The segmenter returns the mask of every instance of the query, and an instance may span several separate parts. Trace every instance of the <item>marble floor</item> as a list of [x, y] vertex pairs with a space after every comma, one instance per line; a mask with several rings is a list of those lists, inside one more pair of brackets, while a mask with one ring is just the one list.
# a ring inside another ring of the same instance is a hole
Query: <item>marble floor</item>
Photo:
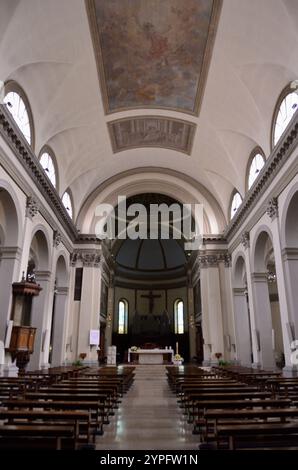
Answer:
[[167, 385], [165, 365], [137, 365], [135, 371], [135, 379], [134, 383], [123, 399], [109, 425], [104, 426], [104, 435], [96, 437], [96, 450], [189, 450], [198, 449], [198, 436], [192, 434], [192, 426], [187, 424], [186, 420], [177, 404], [177, 399]]

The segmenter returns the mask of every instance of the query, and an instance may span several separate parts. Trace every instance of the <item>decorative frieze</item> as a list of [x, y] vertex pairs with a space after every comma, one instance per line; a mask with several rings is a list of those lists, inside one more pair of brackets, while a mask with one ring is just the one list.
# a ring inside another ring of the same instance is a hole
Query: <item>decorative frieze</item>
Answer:
[[61, 234], [58, 230], [54, 230], [53, 235], [53, 246], [57, 248], [60, 244], [62, 242], [62, 238]]
[[85, 267], [100, 267], [101, 265], [101, 252], [100, 250], [92, 249], [76, 249], [71, 255], [71, 266], [75, 266], [80, 263]]
[[266, 212], [268, 215], [272, 220], [276, 217], [278, 216], [278, 199], [275, 197], [273, 197], [273, 198], [269, 200], [268, 205], [266, 211]]
[[36, 200], [33, 196], [29, 196], [27, 197], [26, 208], [26, 216], [32, 219], [38, 214], [39, 210], [39, 205]]
[[241, 236], [241, 242], [245, 249], [249, 248], [250, 244], [250, 235], [248, 231], [245, 231]]

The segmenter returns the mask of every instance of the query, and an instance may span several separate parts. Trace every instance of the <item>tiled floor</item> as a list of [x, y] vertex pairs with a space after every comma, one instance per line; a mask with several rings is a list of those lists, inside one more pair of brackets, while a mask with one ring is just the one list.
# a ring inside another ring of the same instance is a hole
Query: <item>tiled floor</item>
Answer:
[[124, 397], [115, 415], [111, 420], [110, 424], [105, 427], [104, 435], [97, 438], [96, 443], [96, 449], [101, 450], [186, 450], [198, 449], [198, 436], [192, 435], [192, 426], [188, 425], [177, 404], [177, 399], [167, 385], [165, 366], [159, 365], [137, 365], [134, 384]]

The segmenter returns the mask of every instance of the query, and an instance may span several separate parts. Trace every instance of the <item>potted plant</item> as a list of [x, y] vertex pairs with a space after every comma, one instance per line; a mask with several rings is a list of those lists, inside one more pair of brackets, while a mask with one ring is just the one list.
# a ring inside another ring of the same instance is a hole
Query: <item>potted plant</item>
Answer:
[[87, 354], [85, 353], [80, 353], [80, 355], [79, 356], [82, 361], [86, 358]]
[[218, 361], [218, 363], [219, 363], [221, 356], [222, 358], [222, 353], [221, 352], [217, 352], [214, 354]]

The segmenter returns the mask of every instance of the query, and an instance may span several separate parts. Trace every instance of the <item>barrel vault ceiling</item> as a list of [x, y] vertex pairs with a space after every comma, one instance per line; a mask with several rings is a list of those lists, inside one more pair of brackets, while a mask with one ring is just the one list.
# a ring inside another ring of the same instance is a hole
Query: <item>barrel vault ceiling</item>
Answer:
[[36, 137], [35, 150], [37, 155], [46, 143], [54, 149], [59, 168], [59, 191], [61, 195], [69, 186], [73, 192], [76, 214], [91, 191], [115, 175], [143, 168], [149, 168], [176, 171], [202, 185], [216, 198], [226, 216], [232, 191], [235, 186], [244, 196], [247, 159], [256, 144], [269, 156], [271, 121], [277, 99], [282, 89], [298, 75], [298, 6], [296, 0], [172, 0], [9, 0], [0, 0], [0, 80], [15, 80], [24, 88], [32, 107]]

